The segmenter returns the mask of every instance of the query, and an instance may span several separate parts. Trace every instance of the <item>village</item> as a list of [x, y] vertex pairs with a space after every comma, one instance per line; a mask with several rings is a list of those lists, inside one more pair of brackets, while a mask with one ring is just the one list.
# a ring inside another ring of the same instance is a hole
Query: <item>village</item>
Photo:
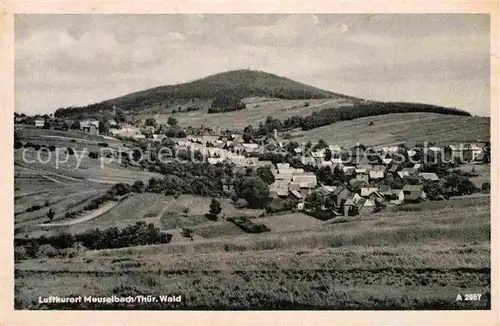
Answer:
[[[293, 140], [286, 139], [275, 129], [264, 137], [249, 137], [244, 132], [232, 130], [213, 130], [204, 126], [180, 128], [174, 118], [169, 118], [168, 124], [161, 125], [154, 121], [135, 121], [131, 123], [118, 123], [113, 119], [103, 121], [92, 119], [65, 121], [61, 123], [60, 119], [34, 117], [34, 127], [66, 130], [70, 128], [92, 135], [100, 135], [109, 139], [129, 140], [141, 145], [150, 144], [157, 146], [167, 143], [176, 152], [186, 150], [207, 164], [214, 165], [228, 163], [241, 170], [248, 171], [266, 167], [272, 174], [272, 181], [269, 185], [269, 201], [286, 210], [302, 211], [316, 217], [328, 219], [338, 215], [349, 216], [378, 212], [386, 207], [431, 200], [443, 200], [455, 195], [470, 194], [478, 190], [464, 175], [450, 177], [449, 172], [461, 164], [483, 164], [489, 162], [489, 149], [474, 143], [447, 145], [443, 147], [418, 145], [408, 149], [404, 143], [367, 149], [365, 145], [359, 144], [351, 149], [335, 145], [329, 145], [322, 141], [315, 144], [299, 144]], [[229, 180], [223, 186], [227, 194], [233, 189]], [[14, 117], [18, 123], [26, 123], [26, 117]], [[442, 169], [444, 159], [448, 164], [446, 169]]]

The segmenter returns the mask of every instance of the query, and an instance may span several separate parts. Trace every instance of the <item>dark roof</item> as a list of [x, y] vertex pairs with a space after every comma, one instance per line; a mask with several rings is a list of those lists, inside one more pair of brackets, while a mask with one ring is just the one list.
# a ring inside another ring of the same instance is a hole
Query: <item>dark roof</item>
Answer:
[[391, 187], [387, 185], [381, 185], [379, 188], [379, 192], [382, 194], [391, 194]]
[[397, 172], [397, 171], [400, 167], [399, 163], [397, 164], [393, 164], [389, 167], [388, 171], [391, 172]]
[[412, 191], [420, 191], [420, 193], [423, 189], [423, 186], [421, 185], [412, 185], [408, 184], [403, 187], [403, 191], [407, 192]]
[[349, 197], [351, 194], [351, 192], [346, 188], [344, 188], [338, 196], [338, 197], [343, 198], [344, 198], [344, 199]]
[[332, 194], [336, 196], [338, 196], [342, 191], [346, 189], [344, 186], [340, 185], [341, 186], [338, 186]]

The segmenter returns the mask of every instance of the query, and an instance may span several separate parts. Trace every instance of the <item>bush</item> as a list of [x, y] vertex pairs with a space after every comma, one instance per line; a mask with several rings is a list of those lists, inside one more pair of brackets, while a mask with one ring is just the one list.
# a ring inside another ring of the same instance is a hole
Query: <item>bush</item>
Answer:
[[25, 248], [26, 255], [30, 258], [34, 258], [38, 257], [39, 251], [40, 251], [40, 247], [39, 242], [35, 239], [31, 239], [26, 243]]
[[486, 182], [484, 183], [483, 183], [481, 187], [481, 191], [484, 193], [490, 193], [490, 189], [491, 187], [490, 182]]
[[74, 155], [74, 151], [73, 148], [68, 147], [67, 149], [68, 155]]
[[258, 233], [269, 232], [270, 230], [266, 225], [262, 224], [258, 224], [251, 221], [248, 217], [242, 216], [243, 217], [228, 218], [227, 220], [231, 222], [247, 233]]
[[15, 246], [14, 251], [14, 257], [15, 261], [19, 261], [24, 260], [29, 258], [27, 254], [27, 252], [25, 248], [20, 246]]
[[26, 212], [30, 212], [38, 210], [40, 210], [42, 207], [38, 205], [34, 205], [26, 209]]
[[88, 155], [89, 158], [97, 159], [99, 156], [100, 155], [96, 152], [90, 151]]
[[131, 191], [138, 193], [142, 193], [145, 187], [143, 181], [139, 181], [141, 180], [134, 182], [134, 183], [131, 188]]
[[55, 247], [57, 249], [64, 249], [73, 247], [75, 240], [72, 234], [66, 233], [62, 233], [48, 238], [51, 245]]
[[99, 144], [98, 142], [98, 146], [103, 147], [108, 147], [109, 145], [109, 144], [104, 142], [100, 142]]
[[295, 206], [294, 202], [290, 200], [285, 200], [278, 198], [273, 198], [272, 200], [268, 202], [265, 206], [266, 212], [271, 213], [275, 213], [293, 210]]
[[102, 231], [98, 229], [89, 230], [82, 234], [74, 236], [76, 240], [81, 242], [87, 248], [93, 250], [112, 248], [119, 248], [132, 246], [168, 243], [171, 239], [172, 235], [161, 232], [161, 230], [152, 223], [146, 225], [145, 222], [140, 221], [121, 230], [115, 227], [112, 227]]

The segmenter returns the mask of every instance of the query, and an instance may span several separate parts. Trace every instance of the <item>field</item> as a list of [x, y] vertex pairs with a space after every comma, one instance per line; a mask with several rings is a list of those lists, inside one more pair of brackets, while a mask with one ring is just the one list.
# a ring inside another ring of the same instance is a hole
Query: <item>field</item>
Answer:
[[265, 121], [268, 116], [272, 116], [281, 120], [296, 115], [304, 116], [327, 107], [337, 107], [351, 105], [350, 101], [342, 99], [322, 99], [300, 100], [289, 100], [266, 98], [248, 98], [243, 100], [247, 105], [246, 109], [232, 112], [208, 114], [206, 109], [198, 111], [177, 113], [173, 115], [160, 114], [155, 116], [156, 120], [161, 123], [166, 123], [169, 117], [173, 116], [179, 121], [180, 125], [198, 127], [202, 125], [213, 128], [230, 128], [240, 130], [250, 124], [256, 126], [261, 122]]
[[[427, 142], [432, 142], [438, 145], [445, 145], [451, 143], [485, 141], [490, 139], [490, 118], [448, 115], [428, 113], [401, 113], [367, 117], [340, 122], [306, 131], [295, 132], [293, 137], [296, 141], [306, 143], [310, 141], [314, 143], [321, 139], [330, 144], [335, 144], [341, 146], [354, 146], [358, 142], [367, 146], [386, 145], [404, 142], [410, 145]], [[373, 125], [368, 124], [373, 121]]]
[[[156, 295], [168, 293], [183, 295], [183, 301], [178, 305], [156, 303], [147, 308], [168, 309], [278, 309], [487, 309], [490, 305], [490, 222], [489, 196], [409, 205], [361, 218], [336, 223], [314, 222], [299, 222], [301, 214], [290, 215], [290, 223], [287, 215], [262, 218], [255, 220], [271, 226], [271, 232], [257, 235], [239, 234], [225, 234], [207, 239], [196, 236], [193, 241], [180, 241], [162, 245], [83, 252], [73, 258], [25, 260], [16, 264], [16, 307], [41, 308], [36, 299], [40, 295], [131, 295], [145, 293]], [[481, 300], [474, 302], [462, 302], [454, 300], [458, 293], [482, 293]], [[47, 307], [67, 309], [72, 307], [65, 305]], [[137, 304], [128, 308], [141, 309], [141, 305]], [[86, 304], [83, 308], [100, 308]]]

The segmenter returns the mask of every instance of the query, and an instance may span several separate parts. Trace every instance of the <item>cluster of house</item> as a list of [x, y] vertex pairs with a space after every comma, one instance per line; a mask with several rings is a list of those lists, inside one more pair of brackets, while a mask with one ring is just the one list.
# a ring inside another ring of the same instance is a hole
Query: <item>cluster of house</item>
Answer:
[[[91, 119], [84, 120], [78, 120], [79, 128], [82, 132], [87, 133], [93, 135], [98, 135], [100, 128], [100, 121]], [[48, 121], [42, 118], [35, 118], [34, 121], [34, 126], [38, 128], [43, 128], [49, 123], [53, 128], [59, 125], [56, 120], [52, 121]], [[108, 124], [110, 128], [114, 128], [118, 125], [115, 120], [108, 120]], [[74, 121], [67, 120], [62, 122], [68, 124], [66, 125], [71, 125]]]
[[[301, 169], [295, 169], [288, 164], [277, 164], [276, 168], [272, 169], [276, 182], [270, 186], [270, 196], [294, 200], [297, 204], [297, 209], [304, 209], [305, 200], [308, 195], [315, 192], [322, 200], [322, 209], [326, 209], [325, 205], [328, 198], [330, 208], [335, 208], [331, 210], [341, 215], [353, 215], [372, 212], [380, 205], [399, 205], [405, 202], [416, 202], [428, 199], [423, 187], [423, 182], [439, 182], [440, 178], [436, 173], [423, 172], [421, 163], [416, 163], [409, 167], [394, 160], [391, 155], [402, 150], [397, 146], [379, 148], [378, 153], [383, 158], [378, 160], [377, 164], [373, 164], [364, 155], [357, 163], [343, 162], [338, 153], [343, 149], [337, 146], [328, 146], [333, 155], [329, 160], [325, 158], [325, 149], [312, 152], [310, 156], [302, 156], [303, 163], [318, 166], [330, 166], [332, 171], [340, 168], [348, 181], [344, 185], [333, 186], [319, 185], [315, 174], [305, 172]], [[429, 151], [440, 152], [446, 151], [453, 157], [461, 155], [468, 157], [469, 162], [480, 161], [484, 155], [483, 148], [473, 144], [468, 144], [461, 149], [457, 146], [451, 145], [444, 148], [430, 147]], [[393, 189], [382, 181], [389, 177], [397, 181], [398, 187]], [[405, 150], [409, 158], [417, 154], [415, 150]]]
[[[419, 180], [440, 181], [439, 177], [434, 173], [421, 172], [421, 164], [416, 164], [411, 168], [403, 168], [401, 164], [393, 164], [386, 159], [387, 165], [370, 165], [362, 163], [354, 166], [338, 162], [327, 165], [342, 169], [345, 175], [349, 180], [343, 185], [334, 186], [318, 185], [316, 174], [305, 172], [301, 169], [295, 169], [286, 164], [277, 164], [275, 169], [272, 169], [276, 181], [270, 187], [270, 196], [285, 199], [291, 199], [297, 202], [297, 209], [303, 209], [306, 197], [312, 193], [318, 194], [323, 200], [322, 205], [325, 205], [327, 198], [332, 200], [335, 207], [344, 215], [351, 215], [366, 212], [371, 212], [384, 201], [386, 205], [398, 205], [404, 202], [415, 202], [428, 199], [421, 184], [417, 184]], [[387, 185], [381, 184], [388, 174], [401, 181], [402, 188], [394, 189]], [[331, 159], [337, 161], [339, 159]]]

